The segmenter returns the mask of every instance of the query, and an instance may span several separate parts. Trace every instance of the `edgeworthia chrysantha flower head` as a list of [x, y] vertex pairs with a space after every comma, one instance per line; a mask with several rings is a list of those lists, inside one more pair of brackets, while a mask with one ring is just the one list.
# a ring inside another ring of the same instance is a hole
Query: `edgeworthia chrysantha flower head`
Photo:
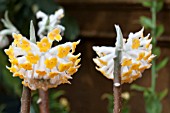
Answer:
[[19, 32], [11, 22], [8, 17], [8, 12], [5, 12], [5, 17], [6, 18], [2, 19], [1, 20], [3, 24], [6, 28], [6, 29], [0, 31], [0, 48], [2, 48], [8, 45], [9, 44], [8, 35], [11, 35], [13, 33], [19, 33]]
[[53, 47], [51, 47], [54, 40], [55, 41], [59, 41], [63, 39], [60, 35], [60, 30], [57, 28], [49, 32], [47, 36], [43, 37], [39, 42], [36, 42], [35, 33], [33, 25], [31, 25], [30, 30], [31, 31], [30, 36], [30, 40], [20, 34], [13, 33], [12, 35], [14, 39], [14, 40], [10, 46], [9, 49], [5, 49], [5, 52], [8, 56], [12, 66], [7, 68], [13, 73], [13, 77], [19, 77], [23, 80], [22, 83], [24, 86], [28, 86], [31, 90], [41, 89], [46, 90], [49, 88], [57, 87], [59, 85], [63, 83], [71, 83], [67, 80], [73, 78], [70, 76], [77, 72], [77, 71], [80, 66], [78, 63], [81, 61], [77, 58], [80, 56], [80, 53], [76, 55], [72, 55], [75, 51], [77, 45], [81, 41], [73, 42], [67, 42], [63, 44]]
[[[149, 33], [147, 36], [143, 36], [144, 27], [138, 32], [134, 33], [130, 33], [127, 40], [126, 39], [122, 39], [122, 48], [121, 62], [121, 83], [130, 83], [138, 78], [139, 78], [142, 76], [142, 72], [146, 69], [150, 68], [152, 59], [156, 56], [151, 53], [152, 46], [151, 42], [152, 38], [149, 38]], [[113, 76], [114, 70], [114, 58], [116, 57], [115, 53], [115, 49], [118, 48], [119, 44], [117, 44], [115, 45], [118, 47], [111, 47], [101, 46], [103, 47], [94, 46], [93, 49], [97, 54], [99, 57], [93, 59], [97, 66], [96, 69], [109, 79], [114, 79], [114, 74]], [[121, 33], [122, 35], [121, 30], [116, 30], [117, 31], [117, 35], [118, 37]], [[120, 43], [121, 39], [119, 39], [118, 38], [116, 43], [119, 41]], [[116, 29], [120, 29], [119, 26], [116, 26]]]
[[60, 32], [64, 32], [65, 29], [66, 28], [61, 25], [59, 25], [60, 23], [61, 18], [63, 18], [64, 14], [64, 10], [62, 9], [58, 9], [60, 10], [57, 10], [54, 14], [48, 15], [41, 11], [39, 11], [36, 13], [36, 17], [37, 19], [41, 19], [42, 20], [38, 22], [38, 28], [39, 26], [38, 35], [41, 39], [42, 38], [49, 32], [55, 28], [61, 29], [60, 30]]

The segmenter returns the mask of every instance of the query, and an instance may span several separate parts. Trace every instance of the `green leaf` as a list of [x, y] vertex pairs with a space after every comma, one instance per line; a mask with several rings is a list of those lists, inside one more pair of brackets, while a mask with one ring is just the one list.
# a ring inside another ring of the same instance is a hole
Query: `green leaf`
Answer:
[[165, 58], [156, 65], [156, 71], [158, 71], [163, 68], [165, 67], [169, 60], [169, 58], [167, 57]]
[[164, 31], [164, 26], [162, 25], [158, 25], [156, 28], [156, 37], [157, 37], [161, 36]]
[[168, 92], [168, 89], [167, 88], [165, 89], [161, 92], [158, 94], [158, 97], [160, 101], [166, 96], [167, 96]]
[[156, 11], [158, 12], [163, 8], [164, 2], [163, 1], [159, 1], [157, 2]]
[[145, 91], [146, 89], [147, 88], [134, 84], [132, 86], [131, 84], [131, 89], [139, 91]]
[[104, 99], [113, 100], [113, 95], [111, 94], [106, 93], [104, 94], [103, 94], [101, 98]]
[[6, 65], [8, 65], [8, 61], [7, 57], [1, 49], [0, 52], [0, 58], [3, 58], [3, 60], [0, 60], [0, 68], [2, 72], [1, 71], [2, 75], [2, 83], [8, 93], [14, 93], [18, 95], [22, 94], [21, 93], [21, 87], [20, 89], [21, 85], [21, 80], [18, 78], [16, 78], [12, 77], [12, 73], [9, 72], [9, 70], [7, 70]]
[[145, 108], [147, 113], [161, 113], [162, 109], [162, 105], [160, 101], [157, 96], [157, 94], [150, 91], [146, 90], [144, 94], [145, 104]]
[[5, 113], [3, 112], [6, 106], [7, 105], [1, 104], [0, 105], [0, 113]]
[[154, 49], [153, 47], [153, 54], [156, 55], [157, 59], [159, 57], [161, 52], [159, 47], [155, 47]]
[[143, 16], [141, 16], [140, 19], [140, 23], [146, 28], [153, 28], [152, 20], [150, 18]]
[[51, 99], [56, 99], [63, 95], [65, 92], [63, 91], [58, 91], [56, 92], [51, 94]]
[[142, 5], [145, 7], [152, 7], [152, 1], [142, 1]]

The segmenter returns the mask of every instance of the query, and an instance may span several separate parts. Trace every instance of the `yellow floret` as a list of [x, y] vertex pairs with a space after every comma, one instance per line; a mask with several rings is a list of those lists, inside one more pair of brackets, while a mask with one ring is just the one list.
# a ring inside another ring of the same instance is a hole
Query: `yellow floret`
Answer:
[[51, 48], [51, 44], [48, 40], [47, 37], [45, 37], [39, 42], [37, 42], [37, 46], [39, 47], [41, 53], [42, 52], [46, 52]]
[[131, 68], [129, 71], [123, 73], [122, 76], [124, 77], [125, 76], [129, 76], [132, 72]]
[[52, 78], [59, 75], [59, 73], [55, 72], [50, 72], [49, 75], [50, 78]]
[[46, 71], [44, 71], [36, 70], [36, 72], [39, 76], [43, 76], [46, 75]]
[[16, 77], [20, 77], [22, 80], [24, 78], [22, 74], [18, 72], [16, 72], [16, 74], [15, 72], [13, 76]]
[[75, 42], [73, 42], [72, 45], [72, 53], [74, 53], [77, 45], [81, 42], [79, 41]]
[[151, 43], [149, 43], [144, 46], [147, 48], [149, 48], [150, 44]]
[[22, 80], [22, 84], [26, 87], [28, 87], [28, 83], [27, 83], [23, 81]]
[[58, 65], [58, 70], [61, 72], [68, 70], [72, 65], [72, 63], [70, 62], [66, 64], [62, 63], [60, 63], [59, 67]]
[[102, 60], [99, 58], [98, 57], [98, 61], [103, 65], [107, 65], [107, 62]]
[[75, 65], [76, 67], [78, 65], [81, 60], [81, 58], [80, 58], [76, 60]]
[[68, 74], [73, 75], [76, 71], [77, 73], [77, 68], [71, 67], [68, 69]]
[[20, 64], [21, 68], [23, 68], [27, 70], [32, 70], [32, 64], [29, 62], [27, 62], [23, 64]]
[[55, 29], [49, 33], [48, 36], [50, 39], [50, 40], [54, 41], [53, 40], [59, 41], [63, 39], [62, 38], [60, 34], [60, 30], [59, 29]]
[[58, 54], [57, 54], [59, 58], [63, 58], [67, 56], [71, 49], [69, 46], [64, 47], [60, 46], [58, 48]]
[[14, 42], [14, 44], [18, 45], [21, 39], [22, 39], [22, 35], [20, 34], [13, 34]]
[[54, 68], [56, 66], [58, 61], [57, 62], [57, 58], [52, 58], [50, 59], [46, 59], [44, 63], [45, 63], [46, 67], [50, 69]]
[[144, 58], [144, 60], [149, 60], [147, 59], [151, 56], [151, 52], [149, 52]]
[[21, 49], [27, 52], [31, 50], [30, 43], [25, 39], [23, 39], [21, 44], [19, 44], [19, 47], [21, 47]]
[[136, 73], [138, 74], [132, 76], [132, 79], [135, 80], [140, 77], [140, 72]]
[[140, 54], [139, 52], [139, 55], [137, 59], [135, 60], [140, 60], [144, 58], [145, 54], [145, 52], [141, 52]]
[[26, 59], [31, 63], [36, 64], [40, 58], [39, 55], [35, 55], [32, 53], [28, 53], [28, 56], [27, 54]]
[[125, 83], [131, 83], [132, 81], [131, 77], [127, 77], [126, 79], [121, 82]]
[[63, 83], [69, 83], [68, 78], [65, 76], [61, 76], [60, 79], [61, 83], [65, 84]]
[[14, 51], [11, 45], [8, 50], [7, 48], [5, 51], [6, 55], [7, 54], [10, 59], [13, 59], [14, 57]]
[[124, 58], [121, 64], [123, 66], [130, 66], [132, 64], [132, 60], [127, 58]]
[[133, 70], [138, 70], [140, 65], [142, 64], [140, 63], [133, 63], [130, 69]]
[[18, 62], [17, 58], [14, 58], [9, 60], [10, 61], [12, 65], [17, 65], [18, 67]]
[[148, 68], [148, 66], [142, 66], [144, 67], [140, 67], [138, 70], [141, 72]]
[[10, 70], [10, 72], [14, 73], [17, 72], [17, 69], [13, 66], [9, 67], [6, 68]]
[[140, 40], [138, 38], [134, 38], [132, 41], [132, 49], [138, 49], [138, 48], [140, 45]]
[[76, 62], [77, 58], [82, 54], [79, 54], [75, 56], [69, 58], [69, 60], [73, 62], [73, 63]]

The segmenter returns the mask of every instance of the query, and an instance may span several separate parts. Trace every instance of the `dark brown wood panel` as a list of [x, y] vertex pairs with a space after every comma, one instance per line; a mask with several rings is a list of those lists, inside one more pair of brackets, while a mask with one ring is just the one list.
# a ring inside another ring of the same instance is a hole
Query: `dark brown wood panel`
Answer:
[[[136, 32], [142, 28], [139, 22], [140, 16], [151, 16], [149, 9], [144, 7], [140, 4], [139, 0], [56, 0], [65, 8], [65, 12], [75, 18], [80, 26], [80, 35], [81, 43], [77, 49], [82, 53], [82, 59], [81, 63], [82, 65], [79, 71], [74, 75], [74, 79], [70, 82], [73, 84], [68, 86], [66, 85], [60, 86], [59, 89], [66, 89], [66, 95], [71, 103], [71, 108], [73, 112], [78, 113], [107, 113], [107, 101], [100, 99], [104, 93], [112, 93], [112, 81], [105, 78], [99, 72], [95, 70], [95, 66], [92, 60], [92, 58], [96, 57], [96, 54], [93, 52], [92, 47], [94, 45], [103, 46], [101, 45], [110, 46], [114, 46], [115, 40], [115, 33], [114, 24], [118, 24], [121, 26], [124, 36], [127, 37], [130, 31]], [[164, 25], [165, 29], [163, 36], [159, 37], [158, 44], [161, 48], [161, 56], [158, 61], [162, 60], [165, 56], [170, 58], [170, 28], [169, 30], [170, 22], [170, 0], [165, 0], [165, 6], [161, 12], [157, 14], [158, 19], [158, 23], [162, 23]], [[144, 102], [143, 98], [142, 93], [130, 90], [130, 84], [123, 84], [123, 91], [129, 91], [132, 97], [130, 101], [131, 113], [145, 113], [144, 108]], [[158, 78], [157, 85], [157, 91], [161, 91], [166, 88], [170, 89], [170, 76], [169, 72], [170, 62], [166, 67], [160, 71]], [[151, 76], [150, 70], [144, 71], [143, 77], [135, 81], [134, 84], [138, 84], [146, 87], [150, 87]], [[170, 94], [163, 100], [163, 113], [169, 113], [170, 109]], [[145, 35], [151, 31], [145, 30]]]
[[[127, 0], [123, 0], [119, 2], [118, 1], [114, 1], [106, 0], [106, 2], [103, 0], [98, 1], [98, 2], [94, 0], [84, 1], [82, 0], [82, 2], [78, 1], [71, 1], [61, 0], [63, 1], [59, 1], [59, 2], [65, 9], [67, 13], [68, 13], [75, 18], [80, 26], [80, 35], [85, 38], [97, 38], [95, 37], [102, 38], [111, 38], [115, 37], [115, 33], [114, 24], [119, 24], [121, 27], [123, 31], [124, 36], [127, 37], [130, 31], [136, 32], [137, 31], [141, 29], [142, 27], [139, 22], [139, 18], [142, 16], [146, 16], [150, 17], [151, 16], [150, 11], [148, 8], [144, 8], [139, 2], [132, 2]], [[169, 0], [167, 0], [164, 9], [157, 15], [158, 19], [158, 23], [162, 23], [165, 27], [165, 31], [163, 35], [159, 40], [160, 41], [166, 41], [170, 42], [170, 31], [169, 27], [170, 23], [168, 20], [170, 17], [170, 9]], [[145, 33], [151, 32], [148, 30]], [[133, 0], [136, 1], [138, 0]]]

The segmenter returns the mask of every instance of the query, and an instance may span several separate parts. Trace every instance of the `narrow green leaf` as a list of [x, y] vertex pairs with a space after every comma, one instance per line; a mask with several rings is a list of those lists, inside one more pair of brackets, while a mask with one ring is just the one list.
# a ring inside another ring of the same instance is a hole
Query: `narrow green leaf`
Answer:
[[133, 84], [132, 86], [131, 84], [131, 89], [139, 91], [143, 91], [147, 89], [146, 88], [135, 84]]
[[169, 58], [167, 57], [165, 58], [156, 65], [156, 71], [158, 71], [163, 68], [165, 67], [169, 60]]
[[140, 23], [146, 28], [153, 28], [152, 20], [150, 18], [143, 16], [141, 17], [140, 18]]
[[153, 54], [156, 55], [157, 59], [159, 57], [161, 52], [159, 47], [155, 47], [154, 49], [153, 47]]
[[164, 2], [163, 1], [159, 1], [157, 2], [156, 11], [158, 12], [163, 8]]
[[101, 98], [104, 99], [109, 99], [109, 100], [113, 98], [113, 95], [109, 94], [110, 93], [107, 93], [103, 94]]
[[156, 28], [156, 37], [157, 37], [161, 36], [164, 31], [164, 26], [162, 25], [158, 25]]
[[161, 92], [158, 94], [158, 97], [160, 101], [166, 96], [167, 96], [168, 92], [168, 89], [167, 88], [165, 89]]
[[142, 1], [142, 5], [145, 7], [152, 7], [152, 1]]
[[65, 92], [61, 90], [62, 91], [58, 91], [54, 93], [51, 95], [51, 99], [56, 99], [63, 95]]

